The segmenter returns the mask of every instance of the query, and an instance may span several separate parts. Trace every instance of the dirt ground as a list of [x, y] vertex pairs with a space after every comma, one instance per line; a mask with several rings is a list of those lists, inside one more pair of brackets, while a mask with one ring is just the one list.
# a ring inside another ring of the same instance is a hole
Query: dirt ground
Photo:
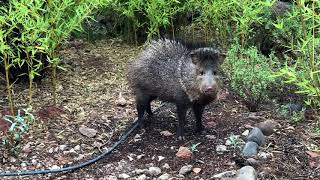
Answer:
[[[174, 105], [166, 104], [157, 111], [153, 117], [148, 118], [146, 130], [136, 130], [128, 139], [109, 156], [94, 164], [73, 172], [45, 175], [17, 177], [10, 177], [6, 179], [106, 179], [124, 173], [129, 175], [134, 179], [139, 176], [132, 173], [137, 169], [143, 169], [153, 166], [160, 167], [163, 173], [167, 173], [178, 179], [212, 179], [215, 174], [231, 170], [236, 170], [247, 164], [245, 160], [241, 155], [241, 144], [228, 147], [228, 151], [221, 153], [216, 152], [216, 145], [224, 145], [227, 139], [233, 135], [239, 135], [239, 139], [246, 139], [242, 134], [245, 130], [250, 129], [256, 124], [267, 119], [274, 120], [280, 124], [275, 133], [267, 137], [267, 143], [258, 150], [272, 155], [268, 158], [260, 160], [255, 166], [259, 179], [320, 179], [320, 157], [314, 157], [306, 153], [315, 147], [320, 147], [320, 136], [314, 133], [312, 127], [314, 122], [308, 119], [298, 124], [291, 124], [288, 120], [278, 117], [273, 108], [269, 106], [258, 112], [250, 112], [230, 91], [224, 88], [224, 98], [207, 107], [203, 120], [207, 132], [203, 135], [194, 135], [194, 116], [189, 112], [186, 128], [186, 139], [184, 144], [179, 144], [175, 136], [164, 136], [159, 132], [168, 131], [175, 134], [177, 124]], [[117, 141], [125, 129], [135, 120], [136, 114], [133, 98], [127, 86], [125, 75], [127, 62], [131, 60], [138, 54], [141, 48], [126, 44], [119, 40], [114, 39], [110, 40], [101, 40], [94, 43], [85, 42], [78, 40], [72, 41], [61, 53], [65, 71], [60, 70], [58, 74], [58, 93], [57, 104], [53, 105], [51, 81], [48, 75], [41, 82], [36, 84], [34, 91], [33, 108], [36, 120], [28, 134], [20, 144], [23, 148], [18, 157], [10, 157], [4, 154], [4, 150], [1, 146], [2, 160], [0, 166], [1, 171], [7, 170], [40, 169], [69, 164], [77, 164], [85, 161], [97, 155]], [[16, 106], [21, 108], [25, 107], [28, 93], [27, 85], [20, 83], [13, 86]], [[189, 147], [198, 144], [191, 158], [183, 159], [176, 157], [176, 153], [180, 146]], [[179, 170], [185, 165], [201, 168], [201, 172], [197, 174], [193, 172], [182, 178], [178, 176]], [[4, 84], [1, 84], [0, 109], [0, 118], [7, 113]], [[91, 138], [84, 136], [79, 132], [79, 128], [84, 125], [97, 131], [96, 136]], [[118, 106], [119, 92], [124, 97], [126, 106]], [[154, 102], [153, 109], [160, 106], [160, 102]], [[166, 169], [162, 166], [166, 163], [170, 166]], [[159, 161], [159, 156], [163, 156], [163, 160]], [[0, 126], [4, 130], [5, 126]]]

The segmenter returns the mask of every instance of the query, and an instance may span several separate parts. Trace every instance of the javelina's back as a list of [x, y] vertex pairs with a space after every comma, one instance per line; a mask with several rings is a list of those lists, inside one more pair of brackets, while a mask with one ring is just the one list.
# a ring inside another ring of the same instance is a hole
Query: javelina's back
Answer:
[[188, 61], [187, 54], [187, 50], [181, 43], [174, 41], [166, 39], [156, 41], [152, 41], [149, 47], [143, 51], [137, 59], [129, 65], [128, 74], [128, 78], [129, 84], [133, 89], [134, 93], [137, 95], [139, 94], [141, 89], [146, 95], [155, 96], [161, 99], [172, 102], [178, 94], [183, 90], [180, 84], [180, 80], [181, 74], [179, 67], [181, 65], [181, 61]]

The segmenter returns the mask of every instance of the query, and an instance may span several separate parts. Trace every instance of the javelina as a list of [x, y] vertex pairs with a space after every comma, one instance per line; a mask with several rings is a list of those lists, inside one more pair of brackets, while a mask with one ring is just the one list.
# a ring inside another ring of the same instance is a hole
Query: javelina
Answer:
[[206, 105], [216, 99], [219, 88], [218, 77], [218, 68], [223, 56], [217, 49], [206, 47], [191, 48], [185, 44], [177, 41], [166, 39], [160, 39], [151, 42], [150, 46], [143, 51], [136, 60], [129, 64], [127, 74], [129, 85], [132, 89], [136, 99], [136, 103], [138, 114], [138, 122], [141, 128], [144, 126], [143, 118], [145, 111], [151, 116], [152, 114], [150, 103], [157, 98], [163, 101], [175, 103], [179, 122], [177, 133], [179, 140], [182, 140], [184, 136], [184, 126], [187, 110], [192, 106], [196, 120], [196, 132], [200, 132], [203, 128], [201, 120], [203, 111]]

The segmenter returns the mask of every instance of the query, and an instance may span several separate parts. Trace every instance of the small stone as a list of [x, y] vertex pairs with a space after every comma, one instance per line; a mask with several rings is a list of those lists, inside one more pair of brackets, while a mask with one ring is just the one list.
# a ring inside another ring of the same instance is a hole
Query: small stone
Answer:
[[41, 168], [42, 166], [42, 164], [41, 163], [37, 163], [36, 168]]
[[193, 168], [192, 171], [196, 174], [200, 173], [202, 169], [200, 168]]
[[28, 143], [22, 148], [22, 152], [26, 153], [30, 153], [32, 151], [31, 148], [31, 143], [30, 142]]
[[215, 175], [212, 177], [218, 179], [224, 178], [228, 178], [232, 177], [236, 175], [236, 171], [234, 170], [230, 171], [226, 171]]
[[59, 148], [60, 147], [56, 147], [54, 150], [54, 152], [58, 152]]
[[160, 134], [167, 137], [170, 136], [172, 136], [174, 134], [168, 131], [161, 131]]
[[140, 175], [137, 179], [138, 180], [146, 180], [147, 178], [148, 177], [144, 174]]
[[51, 153], [55, 152], [54, 151], [53, 147], [52, 149], [51, 147], [48, 152]]
[[156, 179], [158, 180], [168, 180], [170, 177], [170, 175], [166, 173], [163, 174]]
[[255, 170], [252, 166], [245, 166], [243, 167], [239, 170], [239, 174], [236, 179], [237, 180], [256, 180], [257, 178], [257, 174]]
[[223, 145], [217, 145], [216, 148], [216, 152], [221, 153], [227, 151], [227, 146]]
[[242, 151], [242, 155], [246, 157], [252, 157], [256, 155], [257, 155], [258, 151], [258, 144], [254, 142], [250, 141], [248, 141], [245, 145]]
[[117, 180], [119, 179], [115, 176], [113, 175], [109, 175], [107, 176], [100, 180]]
[[255, 127], [256, 128], [253, 128], [247, 137], [247, 141], [251, 141], [255, 142], [260, 146], [264, 144], [265, 142], [265, 137], [261, 130], [259, 128]]
[[170, 169], [170, 167], [168, 163], [165, 163], [162, 167], [165, 169]]
[[216, 136], [212, 135], [206, 135], [205, 137], [209, 139], [216, 139]]
[[34, 159], [31, 160], [32, 165], [36, 166], [37, 165], [37, 161]]
[[158, 156], [158, 162], [162, 161], [162, 160], [166, 158], [162, 156]]
[[184, 158], [188, 158], [192, 156], [192, 152], [186, 147], [181, 146], [176, 154], [177, 157]]
[[141, 135], [137, 134], [136, 134], [134, 138], [134, 142], [137, 142], [141, 140]]
[[22, 162], [21, 165], [21, 167], [26, 167], [28, 165], [24, 162]]
[[59, 148], [61, 151], [64, 151], [67, 146], [68, 145], [60, 145]]
[[140, 159], [146, 155], [144, 154], [140, 154], [142, 155], [138, 155], [137, 158], [138, 159]]
[[262, 122], [261, 122], [256, 125], [262, 132], [264, 135], [269, 136], [272, 134], [273, 134], [274, 130], [278, 125], [278, 123], [277, 123], [273, 120], [267, 120]]
[[184, 175], [192, 171], [193, 166], [191, 165], [185, 165], [187, 166], [183, 166], [179, 171], [179, 174], [182, 175]]
[[118, 177], [120, 179], [127, 179], [131, 177], [127, 174], [123, 173], [121, 174], [119, 174]]
[[270, 153], [263, 152], [259, 152], [258, 154], [258, 158], [261, 159], [266, 160], [272, 158], [273, 155]]
[[9, 161], [12, 163], [16, 162], [17, 161], [14, 157], [10, 157]]
[[232, 142], [230, 140], [226, 140], [225, 145], [228, 146], [232, 145]]
[[245, 130], [242, 134], [244, 136], [248, 136], [250, 131], [249, 130]]
[[94, 138], [92, 137], [96, 136], [97, 132], [97, 130], [90, 128], [89, 128], [85, 126], [81, 126], [79, 129], [80, 133], [85, 136], [90, 138]]
[[119, 106], [125, 106], [127, 103], [126, 99], [123, 97], [121, 92], [120, 92], [117, 100], [116, 101], [116, 105]]
[[76, 145], [74, 148], [75, 151], [79, 151], [80, 149], [80, 145]]
[[53, 170], [56, 169], [60, 169], [60, 167], [56, 165], [54, 165], [49, 169]]
[[134, 174], [139, 175], [139, 174], [148, 173], [148, 170], [146, 169], [136, 169], [134, 172]]
[[161, 169], [158, 167], [150, 167], [148, 170], [148, 174], [151, 176], [159, 176], [157, 175], [161, 174]]
[[104, 145], [103, 144], [97, 141], [94, 141], [93, 146], [93, 147], [100, 148]]

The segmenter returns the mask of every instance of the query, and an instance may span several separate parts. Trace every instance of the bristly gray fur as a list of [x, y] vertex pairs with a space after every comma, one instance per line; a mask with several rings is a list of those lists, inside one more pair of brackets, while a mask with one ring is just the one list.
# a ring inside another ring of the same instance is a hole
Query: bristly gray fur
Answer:
[[[181, 43], [173, 40], [165, 39], [159, 39], [161, 40], [152, 41], [148, 47], [138, 56], [136, 60], [129, 64], [128, 73], [128, 78], [129, 84], [132, 88], [135, 95], [143, 94], [151, 96], [155, 96], [162, 100], [170, 102], [174, 102], [178, 99], [187, 102], [192, 102], [198, 100], [201, 96], [201, 94], [197, 83], [195, 66], [192, 62], [190, 55], [190, 49], [189, 49]], [[216, 50], [212, 48], [207, 47], [203, 48], [199, 48], [202, 53], [214, 54]]]

